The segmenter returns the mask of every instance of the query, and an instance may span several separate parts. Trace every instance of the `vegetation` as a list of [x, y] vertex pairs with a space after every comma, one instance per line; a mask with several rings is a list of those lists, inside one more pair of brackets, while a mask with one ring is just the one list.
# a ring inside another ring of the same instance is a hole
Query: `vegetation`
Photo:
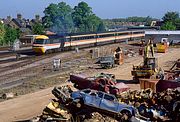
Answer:
[[40, 23], [36, 23], [32, 26], [32, 30], [33, 34], [35, 34], [39, 35], [44, 34], [44, 26]]
[[179, 13], [177, 12], [168, 12], [162, 17], [164, 18], [162, 18], [165, 23], [168, 22], [173, 22], [171, 23], [175, 24], [175, 22], [178, 18], [179, 20]]
[[161, 30], [176, 30], [176, 26], [171, 22], [168, 21], [166, 22], [161, 26]]
[[4, 25], [5, 24], [0, 23], [0, 45], [6, 45], [13, 44], [15, 40], [15, 39], [19, 38], [20, 34], [20, 31], [17, 29], [12, 28]]
[[102, 20], [94, 14], [93, 14], [91, 6], [90, 8], [87, 3], [83, 2], [80, 2], [77, 7], [76, 5], [73, 9], [71, 7], [64, 2], [61, 2], [57, 4], [50, 4], [44, 11], [45, 16], [43, 18], [43, 24], [44, 24], [46, 28], [48, 28], [53, 31], [57, 33], [63, 33], [82, 32], [88, 32], [103, 31], [105, 27], [104, 26]]
[[46, 28], [48, 28], [53, 31], [57, 33], [61, 33], [72, 32], [73, 28], [73, 22], [71, 14], [72, 12], [72, 8], [64, 2], [61, 2], [57, 4], [50, 4], [46, 9], [45, 7], [44, 13], [45, 15], [43, 19], [43, 24], [44, 24]]
[[5, 29], [4, 42], [4, 44], [10, 44], [10, 45], [14, 43], [15, 39], [19, 38], [19, 33], [20, 35], [19, 30], [9, 27], [6, 26]]
[[168, 12], [162, 17], [164, 18], [162, 18], [164, 23], [161, 28], [163, 30], [180, 30], [180, 22], [179, 13], [177, 12]]
[[0, 45], [3, 45], [5, 43], [4, 39], [5, 33], [5, 29], [4, 25], [0, 22]]
[[90, 32], [103, 31], [105, 29], [103, 23], [101, 19], [94, 14], [93, 15], [92, 8], [88, 6], [88, 4], [84, 2], [80, 2], [77, 7], [76, 5], [73, 10], [74, 10], [72, 14], [73, 20], [75, 26], [76, 32]]

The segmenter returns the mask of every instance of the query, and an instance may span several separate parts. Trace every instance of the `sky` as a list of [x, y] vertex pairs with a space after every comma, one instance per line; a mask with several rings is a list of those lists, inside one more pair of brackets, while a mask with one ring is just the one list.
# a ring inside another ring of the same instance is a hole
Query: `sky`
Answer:
[[94, 13], [98, 16], [103, 19], [120, 18], [124, 18], [132, 16], [139, 16], [146, 17], [148, 16], [156, 18], [161, 19], [166, 12], [169, 11], [175, 11], [180, 12], [180, 0], [0, 0], [0, 18], [5, 18], [10, 15], [11, 16], [15, 18], [17, 14], [17, 13], [21, 13], [24, 18], [29, 19], [27, 18], [32, 19], [37, 14], [44, 16], [43, 12], [46, 7], [51, 3], [58, 3], [63, 1], [70, 5], [72, 8], [78, 4], [79, 2], [84, 1], [91, 7]]

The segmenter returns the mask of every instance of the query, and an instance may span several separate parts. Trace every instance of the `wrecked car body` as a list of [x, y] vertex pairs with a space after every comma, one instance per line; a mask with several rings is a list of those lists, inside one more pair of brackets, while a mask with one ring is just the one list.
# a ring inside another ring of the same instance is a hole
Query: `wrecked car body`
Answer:
[[81, 90], [84, 89], [88, 88], [96, 90], [98, 90], [118, 96], [119, 93], [129, 90], [129, 88], [126, 84], [122, 83], [117, 83], [112, 79], [101, 77], [88, 77], [84, 75], [76, 74], [74, 75], [70, 75], [70, 80], [73, 84], [74, 82], [74, 87]]
[[71, 96], [73, 99], [73, 101], [77, 101], [78, 99], [79, 103], [77, 103], [82, 105], [77, 105], [80, 107], [85, 106], [88, 110], [91, 109], [92, 109], [97, 112], [113, 117], [118, 117], [124, 114], [126, 114], [127, 115], [129, 119], [133, 116], [135, 116], [135, 108], [132, 107], [125, 104], [119, 103], [115, 96], [110, 94], [109, 94], [99, 91], [89, 89], [86, 89], [82, 90], [75, 92], [72, 93]]
[[[99, 112], [100, 114], [112, 117], [118, 119], [130, 120], [132, 116], [135, 116], [135, 113], [136, 111], [134, 107], [121, 103], [119, 103], [117, 99], [114, 95], [108, 94], [104, 92], [88, 89], [81, 90], [72, 92], [70, 93], [70, 97], [66, 95], [65, 94], [61, 89], [61, 88], [56, 87], [51, 91], [53, 91], [52, 93], [54, 94], [57, 99], [61, 98], [60, 102], [62, 100], [64, 101], [60, 103], [62, 103], [66, 105], [66, 108], [70, 108], [71, 113], [75, 114], [75, 116], [79, 115], [83, 115], [85, 114], [86, 116], [89, 115], [94, 112]], [[65, 101], [62, 99], [66, 99]], [[73, 108], [75, 109], [72, 109]]]

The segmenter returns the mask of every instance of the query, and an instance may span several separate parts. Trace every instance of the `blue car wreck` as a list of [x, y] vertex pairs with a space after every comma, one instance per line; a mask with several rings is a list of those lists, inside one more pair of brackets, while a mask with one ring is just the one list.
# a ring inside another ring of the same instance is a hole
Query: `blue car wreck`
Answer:
[[88, 89], [83, 89], [85, 90], [76, 91], [71, 93], [71, 97], [74, 103], [76, 103], [76, 107], [87, 110], [93, 112], [98, 112], [105, 115], [118, 119], [124, 120], [126, 121], [130, 120], [132, 116], [135, 116], [135, 108], [131, 106], [125, 104], [119, 103], [115, 96], [110, 94], [109, 94], [99, 91]]

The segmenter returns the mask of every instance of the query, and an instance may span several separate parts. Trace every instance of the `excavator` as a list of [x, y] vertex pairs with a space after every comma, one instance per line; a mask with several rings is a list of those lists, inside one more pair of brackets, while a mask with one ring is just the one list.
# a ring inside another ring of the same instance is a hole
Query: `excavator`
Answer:
[[[158, 72], [158, 67], [157, 58], [155, 58], [154, 53], [154, 48], [152, 40], [151, 39], [147, 41], [149, 42], [144, 46], [144, 50], [143, 63], [140, 64], [142, 65], [137, 66], [133, 66], [133, 70], [131, 72], [132, 75], [134, 80], [138, 80], [139, 82], [139, 78], [149, 78], [154, 75]], [[149, 52], [151, 52], [151, 56], [150, 57]]]

